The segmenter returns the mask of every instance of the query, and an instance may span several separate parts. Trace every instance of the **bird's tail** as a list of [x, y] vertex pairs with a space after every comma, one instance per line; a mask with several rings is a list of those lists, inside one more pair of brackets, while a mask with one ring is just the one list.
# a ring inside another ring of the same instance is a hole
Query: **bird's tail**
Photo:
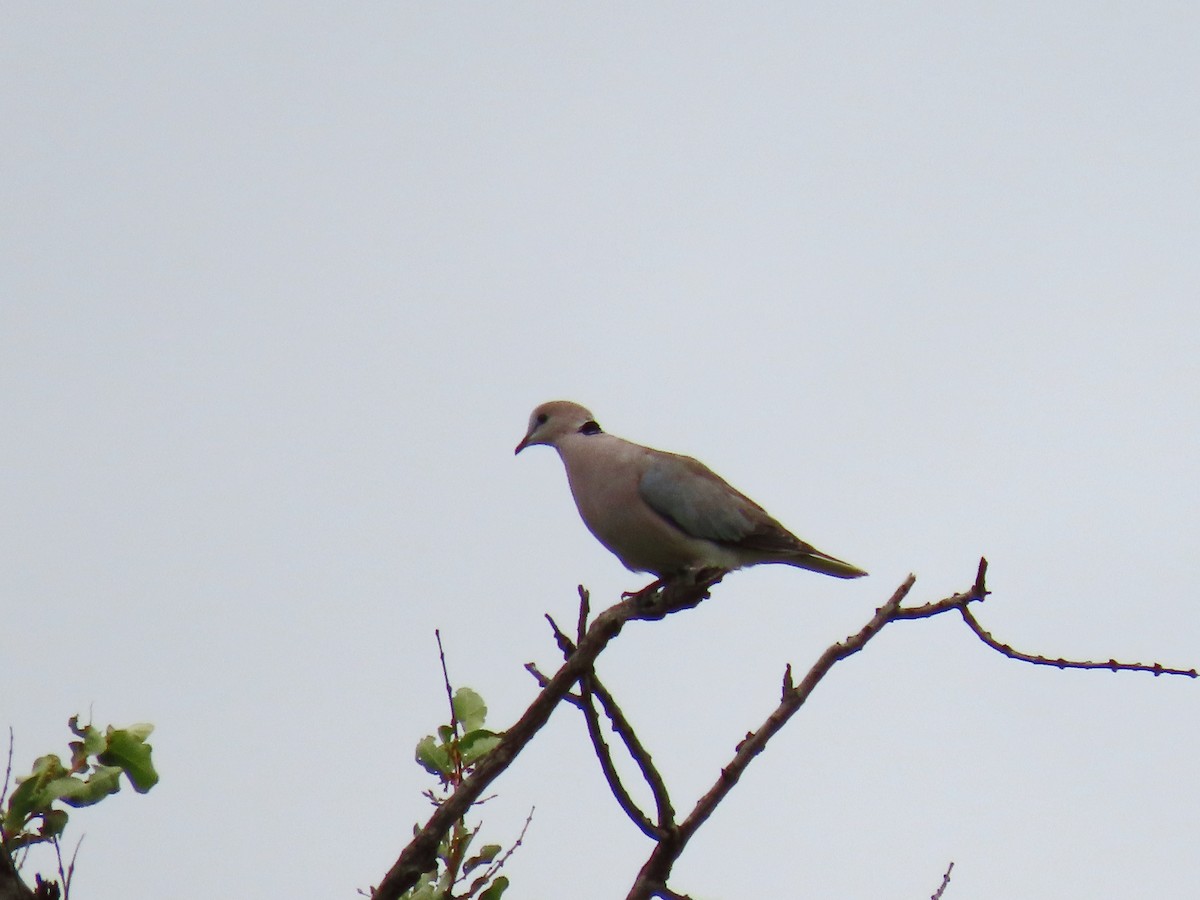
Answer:
[[786, 560], [787, 564], [844, 579], [861, 577], [867, 575], [866, 571], [846, 562], [815, 550], [796, 556], [796, 557]]

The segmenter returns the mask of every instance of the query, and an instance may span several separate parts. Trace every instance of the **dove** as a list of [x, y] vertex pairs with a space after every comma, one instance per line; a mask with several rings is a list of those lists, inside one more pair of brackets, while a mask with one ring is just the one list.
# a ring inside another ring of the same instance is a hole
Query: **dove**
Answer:
[[652, 573], [664, 582], [709, 569], [728, 571], [759, 564], [785, 564], [841, 578], [856, 578], [867, 574], [864, 570], [820, 551], [795, 536], [759, 506], [696, 459], [639, 445], [604, 432], [590, 411], [576, 403], [561, 400], [544, 403], [533, 410], [525, 437], [516, 445], [515, 454], [535, 444], [553, 447], [561, 457], [579, 514], [592, 535], [631, 571]]

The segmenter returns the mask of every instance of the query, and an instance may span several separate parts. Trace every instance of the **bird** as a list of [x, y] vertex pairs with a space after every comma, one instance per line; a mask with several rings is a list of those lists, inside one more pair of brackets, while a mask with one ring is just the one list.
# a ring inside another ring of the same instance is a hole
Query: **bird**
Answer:
[[760, 564], [784, 564], [844, 579], [865, 576], [865, 570], [820, 551], [794, 535], [762, 508], [694, 458], [642, 446], [605, 432], [588, 409], [572, 401], [558, 400], [541, 404], [532, 411], [526, 434], [516, 446], [515, 455], [534, 445], [552, 446], [560, 455], [580, 517], [591, 533], [631, 571], [655, 574], [663, 584], [711, 570], [725, 572]]

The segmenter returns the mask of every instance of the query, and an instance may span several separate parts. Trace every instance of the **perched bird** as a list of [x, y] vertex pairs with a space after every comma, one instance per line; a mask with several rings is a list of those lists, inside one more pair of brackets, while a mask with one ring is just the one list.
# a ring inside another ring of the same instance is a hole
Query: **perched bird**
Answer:
[[551, 401], [536, 407], [530, 418], [527, 432], [514, 451], [540, 444], [554, 447], [562, 460], [579, 513], [590, 532], [630, 570], [653, 573], [665, 581], [710, 568], [729, 570], [764, 563], [786, 564], [842, 578], [865, 576], [866, 571], [821, 552], [793, 535], [763, 509], [695, 459], [638, 445], [604, 432], [587, 409], [570, 401]]

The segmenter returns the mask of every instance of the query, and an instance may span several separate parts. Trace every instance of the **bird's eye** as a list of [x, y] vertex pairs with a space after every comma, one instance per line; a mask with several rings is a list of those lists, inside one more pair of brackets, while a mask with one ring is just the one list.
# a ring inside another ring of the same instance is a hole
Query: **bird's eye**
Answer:
[[586, 435], [591, 435], [599, 433], [603, 431], [595, 420], [589, 420], [582, 425], [578, 430], [579, 433]]
[[541, 413], [536, 416], [535, 423], [539, 426], [544, 425], [548, 420], [549, 416], [545, 413]]

